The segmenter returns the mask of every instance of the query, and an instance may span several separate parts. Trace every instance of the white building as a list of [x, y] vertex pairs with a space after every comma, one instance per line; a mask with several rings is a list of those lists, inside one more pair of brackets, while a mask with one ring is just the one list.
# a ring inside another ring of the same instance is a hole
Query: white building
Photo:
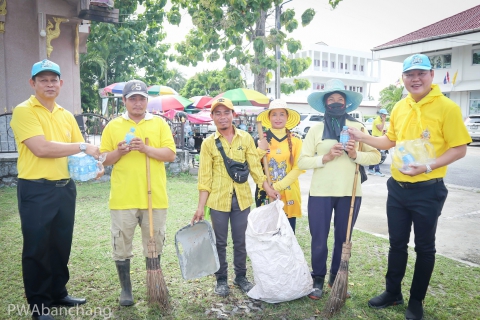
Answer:
[[[312, 62], [309, 68], [299, 75], [293, 78], [282, 78], [281, 83], [293, 83], [294, 79], [308, 79], [311, 85], [309, 89], [305, 90], [299, 90], [294, 93], [289, 95], [281, 94], [281, 98], [287, 101], [288, 106], [302, 113], [316, 113], [316, 111], [308, 105], [307, 98], [310, 93], [323, 90], [325, 83], [329, 80], [334, 78], [341, 79], [345, 85], [345, 89], [361, 93], [364, 97], [365, 102], [368, 100], [370, 83], [375, 83], [380, 81], [380, 61], [372, 59], [372, 52], [366, 52], [335, 47], [331, 47], [322, 42], [310, 46], [307, 50], [302, 50], [293, 55], [288, 58], [310, 58]], [[266, 95], [272, 98], [275, 98], [275, 82], [273, 81], [266, 85]], [[364, 114], [374, 114], [377, 107], [371, 107], [371, 101], [368, 108], [360, 106], [360, 111]], [[247, 77], [247, 83], [249, 88], [253, 88], [253, 78], [251, 75]]]
[[480, 113], [480, 5], [433, 24], [376, 47], [372, 49], [375, 59], [401, 62], [410, 55], [417, 53], [421, 53], [429, 56], [435, 72], [434, 83], [439, 85], [442, 92], [460, 106], [464, 117], [470, 114]]

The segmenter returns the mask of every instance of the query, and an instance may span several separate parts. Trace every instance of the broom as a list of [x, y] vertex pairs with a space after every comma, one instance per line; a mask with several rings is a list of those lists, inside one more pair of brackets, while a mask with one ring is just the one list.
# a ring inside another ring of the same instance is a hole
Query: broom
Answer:
[[[168, 309], [169, 307], [168, 291], [161, 268], [155, 241], [153, 227], [152, 199], [151, 192], [150, 165], [150, 159], [148, 155], [146, 155], [147, 186], [148, 200], [149, 227], [150, 237], [148, 244], [147, 271], [147, 296], [149, 304], [157, 305], [163, 309]], [[148, 138], [145, 138], [145, 145], [148, 146], [149, 142]]]
[[[271, 178], [269, 173], [269, 169], [267, 157], [265, 154], [262, 158], [263, 165], [265, 176], [266, 174], [268, 184], [272, 187]], [[261, 121], [257, 121], [257, 129], [259, 137], [259, 140], [263, 138], [264, 138], [263, 129], [263, 127]], [[270, 201], [274, 201], [276, 199], [273, 199], [269, 197]]]
[[[332, 316], [342, 308], [347, 298], [348, 278], [349, 259], [351, 255], [352, 244], [350, 240], [351, 236], [351, 227], [355, 201], [356, 189], [359, 172], [359, 165], [357, 162], [355, 172], [351, 201], [346, 237], [346, 241], [342, 244], [342, 252], [340, 265], [328, 300], [325, 306], [324, 312], [324, 316], [328, 318]], [[359, 144], [358, 150], [361, 150], [362, 146], [362, 141]], [[361, 130], [363, 133], [364, 129], [362, 126]]]

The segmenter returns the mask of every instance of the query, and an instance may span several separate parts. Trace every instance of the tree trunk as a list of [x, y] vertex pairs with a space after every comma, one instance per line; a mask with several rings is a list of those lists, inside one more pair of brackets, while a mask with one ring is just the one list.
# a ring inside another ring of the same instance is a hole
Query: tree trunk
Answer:
[[[261, 68], [259, 74], [254, 74], [254, 89], [262, 94], [266, 94], [266, 76], [268, 69], [266, 68]], [[262, 10], [260, 16], [259, 20], [257, 20], [256, 25], [255, 36], [253, 40], [258, 37], [265, 37], [265, 26], [266, 22], [267, 12]], [[259, 58], [265, 55], [265, 48], [262, 52], [255, 52], [254, 62], [256, 65], [260, 65]]]

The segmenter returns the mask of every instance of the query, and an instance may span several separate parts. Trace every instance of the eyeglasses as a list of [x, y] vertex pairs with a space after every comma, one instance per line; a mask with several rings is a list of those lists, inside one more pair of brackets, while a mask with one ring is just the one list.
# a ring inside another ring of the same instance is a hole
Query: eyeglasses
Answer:
[[425, 77], [429, 74], [430, 74], [430, 71], [421, 71], [421, 72], [414, 73], [416, 72], [408, 73], [404, 73], [403, 75], [406, 79], [411, 80], [412, 80], [418, 77], [419, 78], [423, 79]]

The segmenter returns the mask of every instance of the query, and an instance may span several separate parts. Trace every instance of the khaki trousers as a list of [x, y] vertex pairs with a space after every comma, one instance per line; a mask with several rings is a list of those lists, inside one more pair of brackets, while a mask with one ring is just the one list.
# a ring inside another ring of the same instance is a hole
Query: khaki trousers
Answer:
[[[130, 259], [133, 257], [132, 244], [136, 226], [139, 225], [141, 229], [142, 235], [143, 255], [148, 258], [148, 244], [150, 237], [148, 211], [147, 209], [126, 209], [124, 210], [110, 210], [111, 216], [112, 253], [113, 260], [118, 261], [123, 261], [126, 259]], [[165, 238], [166, 228], [166, 221], [167, 209], [153, 209], [153, 214], [154, 236], [156, 244], [156, 249], [159, 255], [162, 253]]]

